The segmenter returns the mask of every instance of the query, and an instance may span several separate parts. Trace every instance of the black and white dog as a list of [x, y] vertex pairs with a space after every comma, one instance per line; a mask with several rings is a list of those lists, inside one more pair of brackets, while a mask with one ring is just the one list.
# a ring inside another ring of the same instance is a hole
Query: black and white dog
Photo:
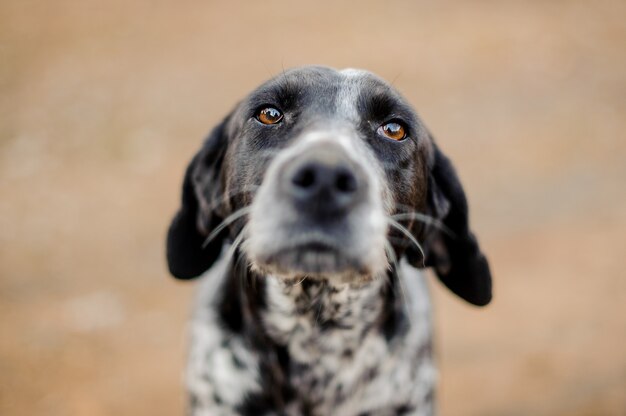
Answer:
[[390, 85], [368, 72], [350, 69], [340, 71], [323, 67], [306, 67], [285, 72], [257, 88], [214, 129], [185, 172], [181, 207], [170, 227], [167, 242], [167, 259], [171, 273], [182, 280], [196, 277], [211, 269], [202, 282], [192, 324], [187, 376], [190, 415], [433, 415], [436, 374], [433, 361], [429, 298], [424, 278], [417, 269], [431, 267], [450, 290], [474, 305], [485, 305], [491, 300], [491, 279], [488, 264], [469, 228], [467, 201], [454, 169], [409, 104]]

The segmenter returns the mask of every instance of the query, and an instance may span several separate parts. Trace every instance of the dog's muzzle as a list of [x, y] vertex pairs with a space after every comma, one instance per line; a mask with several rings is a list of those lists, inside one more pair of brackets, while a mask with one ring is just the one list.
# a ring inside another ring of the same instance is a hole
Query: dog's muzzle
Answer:
[[366, 171], [364, 163], [348, 153], [345, 147], [330, 140], [315, 142], [282, 151], [271, 164], [253, 203], [249, 224], [249, 232], [244, 247], [254, 266], [264, 271], [291, 277], [306, 275], [371, 275], [385, 268], [384, 245], [386, 230], [380, 195], [373, 191], [372, 174]]

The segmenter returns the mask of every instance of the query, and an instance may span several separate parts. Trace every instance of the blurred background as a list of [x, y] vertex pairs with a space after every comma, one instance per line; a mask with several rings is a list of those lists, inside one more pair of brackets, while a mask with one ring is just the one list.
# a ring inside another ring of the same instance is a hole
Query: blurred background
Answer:
[[252, 88], [285, 68], [307, 64], [367, 68], [392, 82], [413, 104], [457, 166], [468, 193], [474, 227], [491, 262], [495, 280], [495, 301], [486, 309], [471, 308], [446, 291], [432, 277], [440, 374], [439, 405], [441, 415], [626, 415], [626, 191], [626, 1], [390, 1], [312, 2], [120, 1], [53, 1], [0, 0], [0, 415], [182, 415], [184, 397], [182, 383], [186, 322], [195, 283], [178, 283], [167, 275], [164, 258], [164, 232], [178, 205], [183, 170], [209, 130]]

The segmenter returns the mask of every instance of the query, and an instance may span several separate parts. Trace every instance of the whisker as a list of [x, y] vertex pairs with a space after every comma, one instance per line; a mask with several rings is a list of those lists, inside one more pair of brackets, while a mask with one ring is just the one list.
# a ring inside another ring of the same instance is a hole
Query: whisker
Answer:
[[236, 189], [226, 194], [224, 194], [217, 198], [217, 200], [207, 206], [209, 211], [213, 211], [226, 201], [228, 199], [235, 196], [243, 194], [249, 193], [254, 195], [260, 186], [256, 185], [250, 185], [243, 188]]
[[[242, 254], [240, 250], [238, 252], [239, 256], [237, 260], [237, 268], [242, 271], [240, 274], [241, 282], [241, 286], [247, 286], [252, 282], [253, 289], [256, 290], [256, 279], [249, 279], [249, 264], [246, 257]], [[241, 245], [239, 243], [239, 248]]]
[[304, 275], [304, 277], [299, 281], [290, 285], [289, 286], [289, 287], [293, 287], [301, 284], [309, 277], [308, 275]]
[[415, 237], [411, 234], [409, 230], [393, 219], [391, 218], [387, 218], [388, 224], [395, 228], [404, 234], [416, 247], [420, 252], [422, 256], [423, 265], [425, 268], [425, 253], [423, 249]]
[[[439, 219], [420, 212], [415, 211], [415, 207], [400, 203], [394, 203], [394, 208], [401, 210], [399, 213], [391, 215], [391, 217], [397, 219], [401, 220], [406, 219], [415, 219], [422, 222], [432, 225], [440, 229], [444, 232], [452, 237], [456, 236], [454, 232], [451, 230]], [[407, 218], [410, 216], [412, 218]]]
[[225, 257], [229, 263], [232, 259], [236, 251], [239, 247], [243, 241], [243, 239], [248, 230], [248, 226], [247, 225], [242, 228], [242, 229], [237, 235], [233, 241], [227, 252]]
[[[412, 206], [404, 204], [397, 202], [395, 202], [394, 205], [395, 208], [398, 208], [404, 210], [404, 212], [413, 212], [415, 208]], [[425, 213], [424, 215], [426, 215]]]
[[246, 206], [236, 211], [230, 215], [225, 219], [212, 231], [204, 242], [202, 246], [204, 248], [223, 230], [228, 226], [238, 219], [250, 213], [252, 206]]
[[452, 237], [454, 234], [443, 222], [433, 217], [417, 212], [405, 212], [391, 215], [390, 218], [398, 221], [407, 220], [417, 220], [428, 225], [432, 225], [441, 230]]
[[[389, 266], [390, 272], [395, 275], [398, 268], [398, 261], [392, 246], [389, 240], [385, 240], [385, 244], [384, 248], [390, 263]], [[385, 273], [384, 275], [388, 286], [392, 286], [392, 281], [390, 277], [389, 278], [389, 273]]]
[[234, 268], [240, 271], [238, 274], [240, 279], [240, 283], [241, 287], [249, 283], [248, 274], [248, 269], [247, 264], [245, 264], [245, 258], [238, 250], [241, 245], [248, 230], [248, 225], [245, 225], [237, 235], [233, 241], [226, 254], [227, 261], [230, 263], [237, 253], [238, 255], [237, 259], [233, 263]]
[[392, 264], [396, 270], [398, 266], [398, 264], [397, 257], [390, 242], [387, 240], [385, 240], [385, 251], [390, 262], [391, 262], [390, 267]]

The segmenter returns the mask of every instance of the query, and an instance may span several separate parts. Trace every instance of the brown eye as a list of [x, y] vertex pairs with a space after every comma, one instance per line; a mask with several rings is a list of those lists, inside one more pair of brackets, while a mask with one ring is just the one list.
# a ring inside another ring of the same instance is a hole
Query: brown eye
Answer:
[[396, 122], [389, 122], [378, 128], [378, 132], [389, 138], [393, 140], [399, 141], [405, 139], [406, 135], [405, 128], [400, 124]]
[[261, 123], [268, 125], [276, 124], [282, 120], [283, 115], [278, 109], [271, 107], [264, 108], [258, 113], [257, 118]]

